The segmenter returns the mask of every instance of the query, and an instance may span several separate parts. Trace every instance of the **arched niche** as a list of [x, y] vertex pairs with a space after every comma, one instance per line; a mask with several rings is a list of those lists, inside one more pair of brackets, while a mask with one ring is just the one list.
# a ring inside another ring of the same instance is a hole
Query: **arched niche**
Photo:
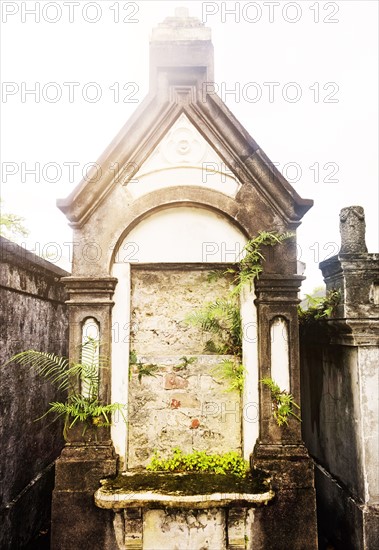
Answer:
[[271, 364], [271, 377], [279, 386], [283, 390], [290, 392], [290, 375], [289, 366], [290, 362], [289, 355], [289, 341], [288, 320], [282, 316], [275, 316], [270, 323], [270, 342]]
[[[87, 317], [82, 321], [81, 332], [81, 362], [86, 363], [92, 366], [96, 369], [97, 375], [98, 381], [100, 376], [99, 368], [100, 354], [100, 340], [101, 342], [100, 324], [95, 317]], [[90, 386], [89, 381], [81, 380], [81, 391], [84, 396], [89, 397], [90, 395]]]
[[90, 339], [100, 341], [100, 324], [95, 317], [86, 317], [82, 323], [82, 345], [86, 343]]
[[[214, 263], [220, 265], [237, 261], [247, 240], [243, 231], [227, 217], [209, 208], [179, 205], [171, 208], [162, 208], [145, 217], [126, 234], [116, 248], [111, 274], [118, 279], [114, 295], [114, 305], [112, 313], [112, 400], [125, 403], [129, 393], [129, 355], [131, 348], [130, 342], [140, 327], [132, 314], [134, 294], [133, 273], [138, 274], [146, 270], [158, 277], [167, 270], [176, 273], [174, 279], [179, 286], [181, 277], [178, 273], [183, 272], [183, 280], [192, 272], [196, 282], [198, 274], [211, 269]], [[244, 334], [243, 343], [243, 362], [246, 369], [246, 381], [241, 403], [240, 426], [242, 433], [242, 449], [246, 458], [251, 454], [258, 435], [258, 403], [257, 328], [256, 309], [254, 305], [254, 290], [245, 289], [241, 297], [241, 310]], [[128, 428], [123, 422], [117, 422], [112, 429], [112, 438], [117, 451], [125, 464], [128, 453]], [[223, 411], [224, 418], [230, 422], [237, 413], [228, 402], [228, 395], [224, 394], [221, 400], [214, 406]], [[210, 415], [214, 409], [213, 404], [204, 404], [201, 412]], [[147, 294], [150, 280], [147, 275], [140, 287]], [[152, 286], [146, 304], [154, 300], [157, 294]], [[168, 349], [178, 356], [183, 355], [174, 344]], [[172, 289], [168, 289], [167, 301], [170, 301], [176, 285], [172, 285]], [[204, 301], [211, 301], [213, 296], [204, 295]], [[152, 318], [156, 310], [153, 306], [149, 314]], [[169, 352], [166, 350], [160, 350], [161, 356]], [[161, 326], [161, 322], [157, 322], [157, 331]], [[129, 418], [129, 427], [133, 422], [133, 418]], [[236, 430], [237, 426], [233, 426], [229, 431]], [[150, 342], [146, 339], [147, 347]]]

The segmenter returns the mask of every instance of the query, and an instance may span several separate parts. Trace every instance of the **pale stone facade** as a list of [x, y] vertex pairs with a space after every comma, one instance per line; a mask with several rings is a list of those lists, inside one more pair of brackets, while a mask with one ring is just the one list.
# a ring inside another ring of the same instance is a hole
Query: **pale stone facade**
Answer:
[[[300, 423], [291, 419], [288, 426], [280, 429], [273, 418], [271, 394], [258, 380], [271, 375], [271, 369], [299, 403], [300, 397], [297, 316], [298, 290], [303, 277], [297, 274], [295, 235], [281, 245], [265, 251], [265, 270], [253, 288], [243, 291], [240, 304], [244, 330], [243, 361], [247, 371], [243, 396], [235, 395], [223, 415], [224, 389], [212, 373], [215, 356], [205, 357], [198, 336], [180, 324], [184, 313], [227, 289], [219, 285], [207, 288], [204, 275], [213, 263], [219, 270], [236, 261], [245, 243], [263, 230], [280, 233], [295, 231], [312, 202], [299, 197], [251, 137], [216, 95], [207, 93], [207, 84], [213, 81], [213, 49], [209, 31], [200, 21], [179, 10], [174, 18], [167, 18], [152, 34], [150, 53], [150, 93], [98, 161], [103, 169], [81, 183], [68, 198], [57, 203], [74, 228], [73, 276], [64, 279], [69, 296], [71, 358], [76, 358], [87, 318], [93, 319], [99, 329], [103, 353], [111, 357], [111, 370], [100, 372], [100, 398], [105, 402], [117, 401], [125, 404], [131, 418], [104, 432], [95, 446], [71, 442], [58, 463], [53, 515], [53, 548], [64, 549], [69, 536], [79, 548], [85, 535], [93, 547], [112, 549], [129, 535], [113, 525], [121, 520], [116, 494], [111, 508], [116, 513], [88, 506], [96, 488], [95, 469], [99, 479], [117, 471], [114, 450], [119, 454], [118, 470], [145, 465], [154, 446], [166, 451], [176, 442], [185, 449], [195, 447], [213, 451], [240, 449], [254, 465], [272, 472], [277, 504], [261, 510], [255, 501], [247, 507], [257, 507], [254, 526], [245, 518], [237, 530], [224, 509], [242, 498], [238, 495], [220, 505], [215, 520], [219, 527], [214, 532], [223, 549], [239, 530], [254, 548], [278, 548], [278, 541], [295, 549], [314, 549], [316, 544], [313, 466], [302, 443]], [[147, 514], [142, 509], [138, 548], [150, 548], [157, 526], [150, 530], [151, 517], [163, 522], [167, 512]], [[134, 347], [139, 360], [159, 366], [155, 377], [143, 377], [140, 383], [128, 360]], [[66, 522], [64, 534], [59, 526], [63, 525], [62, 505], [67, 516], [79, 501], [87, 503], [78, 524]], [[210, 549], [216, 541], [192, 540], [191, 530], [176, 543], [182, 548], [198, 544]], [[186, 355], [196, 359], [186, 374], [173, 371], [179, 359]], [[188, 512], [180, 512], [171, 533], [178, 533], [181, 523], [188, 525]], [[72, 485], [70, 470], [82, 472], [82, 480]], [[212, 402], [220, 408], [218, 414], [208, 414]], [[245, 542], [231, 543], [228, 548], [245, 548]], [[277, 525], [278, 512], [283, 526]], [[158, 545], [167, 545], [167, 537]], [[286, 525], [294, 525], [290, 533]]]

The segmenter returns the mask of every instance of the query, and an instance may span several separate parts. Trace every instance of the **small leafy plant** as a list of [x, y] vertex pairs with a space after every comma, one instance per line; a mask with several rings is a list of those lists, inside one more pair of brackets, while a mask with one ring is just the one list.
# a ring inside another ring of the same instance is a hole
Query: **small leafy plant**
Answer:
[[299, 323], [302, 325], [309, 324], [315, 321], [329, 317], [332, 315], [336, 307], [339, 303], [341, 299], [341, 294], [340, 290], [331, 290], [323, 297], [314, 297], [306, 293], [306, 297], [308, 304], [308, 309], [302, 308], [299, 304], [298, 309], [298, 313]]
[[[158, 370], [158, 366], [155, 364], [145, 364], [138, 360], [135, 350], [131, 350], [129, 358], [129, 366], [135, 366], [137, 371], [138, 379], [139, 383], [141, 384], [143, 376], [147, 376], [156, 377], [156, 371]], [[129, 373], [131, 376], [132, 370], [130, 369]]]
[[187, 369], [188, 366], [196, 362], [197, 360], [197, 358], [196, 357], [192, 357], [188, 358], [187, 356], [182, 356], [180, 359], [181, 362], [177, 365], [176, 364], [173, 368], [174, 371], [179, 371]]
[[[28, 367], [57, 387], [58, 390], [67, 391], [68, 395], [67, 400], [48, 403], [50, 407], [40, 419], [50, 414], [55, 414], [54, 422], [60, 417], [64, 417], [64, 425], [63, 434], [66, 441], [69, 429], [79, 422], [83, 423], [82, 437], [90, 425], [97, 427], [112, 426], [112, 415], [119, 412], [124, 420], [123, 405], [119, 403], [103, 404], [99, 402], [99, 375], [100, 369], [108, 368], [108, 360], [99, 355], [99, 342], [90, 338], [81, 346], [81, 359], [79, 363], [74, 362], [70, 363], [67, 358], [50, 353], [33, 350], [28, 350], [12, 356], [5, 364], [6, 365], [12, 362], [24, 367]], [[80, 388], [78, 392], [78, 381]]]
[[187, 316], [186, 322], [198, 326], [205, 332], [211, 333], [213, 337], [207, 340], [205, 344], [204, 351], [210, 353], [215, 353], [221, 355], [233, 355], [231, 359], [224, 359], [213, 369], [214, 373], [222, 380], [228, 381], [228, 391], [237, 391], [242, 392], [244, 384], [244, 377], [245, 369], [241, 363], [242, 353], [242, 324], [239, 306], [236, 297], [232, 296], [228, 299], [219, 299], [206, 305], [201, 309]]
[[231, 451], [224, 454], [209, 454], [204, 451], [194, 451], [188, 454], [184, 454], [180, 448], [175, 447], [168, 458], [162, 458], [156, 450], [146, 469], [152, 471], [177, 472], [199, 472], [221, 474], [232, 474], [241, 477], [245, 477], [248, 472], [248, 464], [236, 451]]
[[293, 407], [296, 407], [300, 412], [300, 407], [294, 400], [293, 396], [285, 390], [281, 390], [279, 386], [270, 378], [265, 378], [259, 381], [271, 390], [271, 396], [273, 404], [273, 415], [278, 425], [281, 426], [284, 424], [288, 425], [289, 416], [291, 415], [301, 422], [301, 418], [295, 413]]

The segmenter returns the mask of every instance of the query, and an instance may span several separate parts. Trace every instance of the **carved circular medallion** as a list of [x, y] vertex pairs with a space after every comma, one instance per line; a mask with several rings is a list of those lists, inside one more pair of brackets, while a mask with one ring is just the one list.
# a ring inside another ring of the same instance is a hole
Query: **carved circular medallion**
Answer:
[[201, 161], [205, 153], [206, 146], [204, 142], [201, 142], [196, 134], [191, 129], [184, 127], [176, 127], [162, 146], [162, 153], [168, 162], [172, 164], [189, 164], [187, 165], [197, 164]]

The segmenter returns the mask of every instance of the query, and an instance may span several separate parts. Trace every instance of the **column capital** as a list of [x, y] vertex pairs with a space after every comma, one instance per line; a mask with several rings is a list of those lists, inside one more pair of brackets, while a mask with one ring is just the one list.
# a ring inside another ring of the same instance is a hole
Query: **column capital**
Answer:
[[268, 275], [263, 275], [255, 281], [255, 288], [257, 297], [256, 304], [271, 303], [276, 303], [297, 304], [300, 302], [298, 295], [301, 283], [306, 278], [300, 275], [294, 275], [290, 277], [277, 274], [266, 274]]
[[70, 305], [82, 305], [86, 304], [99, 305], [113, 305], [112, 297], [118, 280], [113, 277], [103, 277], [99, 278], [93, 277], [65, 277], [60, 280], [64, 284], [70, 298], [65, 302]]

